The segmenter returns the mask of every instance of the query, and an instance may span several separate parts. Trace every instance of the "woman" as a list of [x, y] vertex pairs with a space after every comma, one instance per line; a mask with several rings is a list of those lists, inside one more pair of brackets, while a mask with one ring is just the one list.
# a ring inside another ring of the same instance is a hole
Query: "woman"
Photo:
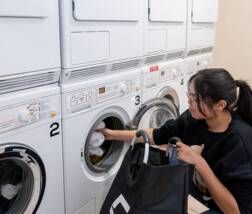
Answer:
[[[170, 137], [176, 136], [180, 138], [182, 142], [177, 142], [177, 151], [178, 159], [191, 164], [195, 165], [196, 172], [194, 178], [194, 186], [191, 194], [206, 205], [211, 209], [220, 211], [227, 214], [236, 213], [252, 213], [252, 92], [246, 81], [235, 81], [229, 73], [223, 69], [206, 69], [200, 71], [191, 77], [188, 84], [188, 97], [189, 109], [185, 112], [176, 120], [169, 120], [161, 128], [145, 130], [149, 136], [151, 143], [159, 145], [166, 144]], [[131, 140], [137, 131], [101, 129], [100, 131], [104, 134], [106, 139], [127, 140]], [[201, 155], [192, 149], [191, 145], [202, 145], [203, 150]], [[142, 139], [137, 140], [142, 141]]]

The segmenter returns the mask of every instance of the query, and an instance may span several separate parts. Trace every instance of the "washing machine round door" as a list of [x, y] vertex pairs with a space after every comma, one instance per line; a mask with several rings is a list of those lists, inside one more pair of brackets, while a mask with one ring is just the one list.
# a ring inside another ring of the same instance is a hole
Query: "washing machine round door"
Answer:
[[172, 101], [172, 103], [176, 106], [179, 111], [180, 107], [180, 102], [179, 97], [175, 89], [171, 88], [173, 87], [166, 86], [166, 87], [159, 91], [159, 93], [157, 95], [158, 98], [165, 98], [171, 101]]
[[0, 213], [12, 214], [17, 213], [28, 214], [35, 213], [42, 199], [45, 187], [45, 178], [46, 178], [44, 166], [39, 156], [31, 149], [25, 146], [19, 144], [7, 143], [0, 145]]
[[91, 172], [98, 173], [105, 173], [115, 165], [119, 159], [121, 157], [124, 145], [124, 143], [113, 140], [105, 140], [105, 137], [100, 133], [95, 130], [106, 127], [110, 129], [119, 130], [124, 129], [126, 124], [125, 119], [121, 115], [114, 113], [106, 113], [98, 118], [94, 123], [89, 131], [89, 133], [85, 143], [84, 152], [85, 160], [86, 164]]
[[137, 129], [152, 128], [157, 128], [163, 125], [167, 120], [171, 119], [175, 119], [179, 116], [179, 112], [177, 107], [174, 103], [174, 102], [166, 98], [155, 98], [148, 101], [148, 102], [144, 104], [134, 119], [133, 124]]

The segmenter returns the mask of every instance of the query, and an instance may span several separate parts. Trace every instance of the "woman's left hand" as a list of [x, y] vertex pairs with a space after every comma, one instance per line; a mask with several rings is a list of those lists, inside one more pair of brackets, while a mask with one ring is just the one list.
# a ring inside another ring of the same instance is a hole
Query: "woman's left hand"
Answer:
[[177, 148], [177, 157], [178, 159], [187, 163], [195, 165], [197, 162], [201, 157], [202, 156], [195, 151], [189, 146], [181, 142], [177, 142], [176, 144]]

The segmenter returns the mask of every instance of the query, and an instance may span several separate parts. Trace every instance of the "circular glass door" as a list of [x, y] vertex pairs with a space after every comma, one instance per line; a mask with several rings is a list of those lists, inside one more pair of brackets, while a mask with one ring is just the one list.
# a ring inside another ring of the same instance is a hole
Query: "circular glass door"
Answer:
[[35, 152], [28, 148], [24, 146], [17, 144], [5, 144], [0, 146], [0, 213], [10, 214], [19, 213], [26, 214], [30, 214], [35, 213], [42, 199], [45, 187], [45, 169], [43, 164], [39, 156]]
[[144, 104], [141, 110], [139, 111], [134, 120], [134, 126], [138, 128], [136, 129], [153, 128], [157, 128], [161, 126], [168, 120], [177, 118], [179, 115], [178, 109], [174, 103], [170, 100], [166, 98], [155, 98], [150, 100], [145, 104]]
[[84, 150], [85, 160], [88, 167], [92, 172], [99, 173], [107, 172], [110, 168], [111, 169], [121, 156], [124, 144], [120, 142], [113, 140], [105, 140], [104, 136], [100, 133], [95, 130], [102, 128], [107, 128], [116, 130], [120, 130], [126, 128], [122, 118], [118, 114], [108, 113], [97, 119], [89, 131], [89, 133], [86, 141]]

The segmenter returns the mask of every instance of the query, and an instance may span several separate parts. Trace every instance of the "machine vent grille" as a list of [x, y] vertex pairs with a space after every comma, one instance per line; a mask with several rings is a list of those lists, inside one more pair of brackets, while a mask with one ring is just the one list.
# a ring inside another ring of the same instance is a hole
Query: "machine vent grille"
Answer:
[[201, 53], [205, 53], [212, 52], [213, 51], [213, 47], [205, 47], [207, 48], [203, 48], [201, 51]]
[[193, 49], [195, 50], [190, 50], [188, 54], [188, 56], [196, 55], [201, 53], [201, 49]]
[[117, 63], [112, 64], [111, 71], [126, 69], [133, 68], [137, 67], [139, 65], [140, 61], [139, 59], [135, 59], [137, 60], [132, 60], [123, 62]]
[[57, 82], [59, 78], [55, 72], [45, 72], [47, 73], [42, 73], [38, 74], [23, 76], [16, 77], [5, 79], [0, 79], [0, 94], [6, 93], [23, 89], [50, 84]]
[[183, 56], [184, 51], [175, 51], [177, 52], [172, 52], [167, 54], [166, 57], [166, 59], [170, 60], [168, 59], [174, 59], [179, 58]]
[[160, 61], [162, 61], [164, 57], [164, 55], [157, 55], [155, 56], [147, 57], [144, 64], [148, 64]]
[[90, 76], [91, 76], [103, 73], [106, 71], [106, 65], [102, 65], [104, 66], [99, 66], [93, 67], [77, 70], [71, 71], [69, 79], [76, 79], [85, 77]]

